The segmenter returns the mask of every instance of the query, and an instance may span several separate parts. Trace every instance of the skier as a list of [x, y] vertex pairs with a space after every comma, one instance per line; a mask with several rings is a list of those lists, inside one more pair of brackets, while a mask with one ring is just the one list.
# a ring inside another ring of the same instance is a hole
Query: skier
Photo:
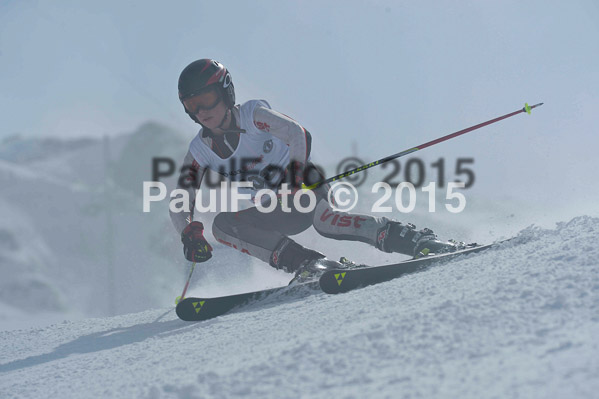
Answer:
[[[205, 172], [208, 168], [230, 178], [244, 175], [254, 186], [248, 189], [253, 198], [259, 188], [278, 187], [282, 181], [291, 182], [296, 189], [304, 180], [312, 183], [322, 177], [309, 162], [312, 139], [310, 133], [294, 120], [274, 110], [263, 100], [251, 100], [236, 106], [234, 87], [229, 71], [219, 62], [209, 59], [202, 59], [191, 63], [181, 73], [178, 83], [178, 94], [185, 111], [194, 121], [202, 126], [190, 145], [184, 160], [178, 188], [186, 189], [190, 198], [189, 209], [169, 214], [182, 240], [185, 258], [194, 262], [203, 262], [211, 258], [213, 249], [204, 236], [204, 227], [201, 221], [193, 221], [195, 198]], [[312, 212], [304, 213], [295, 208], [292, 200], [286, 201], [292, 212], [283, 211], [280, 201], [272, 212], [262, 213], [255, 207], [236, 212], [221, 212], [213, 219], [212, 232], [217, 241], [260, 259], [278, 269], [304, 277], [316, 274], [329, 267], [346, 268], [348, 264], [326, 259], [324, 254], [301, 245], [288, 237], [302, 232], [312, 225], [320, 235], [328, 238], [364, 242], [388, 253], [395, 252], [415, 257], [453, 251], [463, 248], [463, 243], [439, 241], [433, 231], [427, 228], [417, 230], [413, 224], [405, 224], [388, 218], [334, 211], [327, 201], [328, 184], [314, 190], [318, 203]]]

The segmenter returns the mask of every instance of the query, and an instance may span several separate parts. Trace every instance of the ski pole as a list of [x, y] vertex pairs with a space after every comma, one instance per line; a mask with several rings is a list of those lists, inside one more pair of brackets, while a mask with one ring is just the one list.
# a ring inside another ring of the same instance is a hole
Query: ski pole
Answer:
[[532, 109], [533, 109], [544, 104], [540, 103], [530, 106], [525, 102], [525, 106], [521, 109], [467, 128], [447, 135], [420, 145], [383, 158], [374, 162], [368, 163], [348, 171], [315, 183], [309, 186], [302, 184], [302, 188], [307, 189], [313, 189], [327, 183], [342, 179], [346, 177], [370, 168], [423, 149], [448, 140], [502, 120], [513, 116], [523, 112], [530, 114]]
[[196, 265], [196, 262], [193, 262], [190, 272], [183, 290], [182, 294], [176, 298], [175, 303], [177, 304], [186, 297], [185, 296], [185, 295], [189, 285], [192, 275]]

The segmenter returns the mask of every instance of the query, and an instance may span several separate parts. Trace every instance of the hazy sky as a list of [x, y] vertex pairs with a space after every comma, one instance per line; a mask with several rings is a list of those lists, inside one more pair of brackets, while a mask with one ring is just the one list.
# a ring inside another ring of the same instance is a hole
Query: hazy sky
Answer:
[[359, 152], [372, 160], [520, 108], [525, 103], [546, 102], [530, 116], [521, 115], [462, 138], [426, 150], [431, 161], [441, 156], [474, 156], [487, 185], [510, 183], [517, 178], [520, 189], [567, 179], [570, 191], [596, 177], [599, 95], [599, 1], [581, 1], [275, 1], [153, 1], [133, 2], [111, 1], [4, 1], [0, 2], [0, 107], [2, 114], [0, 138], [17, 133], [41, 136], [94, 136], [131, 131], [149, 119], [163, 122], [193, 137], [197, 127], [183, 112], [175, 90], [179, 73], [190, 62], [199, 58], [214, 58], [224, 63], [232, 73], [239, 103], [254, 98], [266, 98], [274, 108], [297, 119], [314, 134], [315, 154], [341, 156], [350, 152], [352, 140], [358, 143]]

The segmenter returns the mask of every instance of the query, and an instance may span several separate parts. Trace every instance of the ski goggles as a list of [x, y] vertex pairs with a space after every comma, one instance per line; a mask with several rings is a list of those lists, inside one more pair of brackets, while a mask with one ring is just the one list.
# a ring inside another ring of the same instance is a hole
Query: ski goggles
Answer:
[[219, 92], [216, 88], [212, 88], [192, 97], [182, 100], [185, 108], [189, 114], [194, 115], [201, 111], [208, 111], [213, 109], [219, 104], [222, 99], [222, 97]]

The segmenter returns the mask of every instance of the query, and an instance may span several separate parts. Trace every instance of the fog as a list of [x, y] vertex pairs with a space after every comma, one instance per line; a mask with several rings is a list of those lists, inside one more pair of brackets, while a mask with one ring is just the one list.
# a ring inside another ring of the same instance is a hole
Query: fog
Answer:
[[[425, 197], [419, 190], [417, 211], [406, 216], [395, 209], [391, 217], [430, 227], [445, 237], [485, 242], [514, 234], [532, 224], [548, 227], [576, 216], [597, 216], [599, 189], [596, 184], [599, 94], [599, 5], [591, 0], [572, 3], [539, 1], [398, 2], [389, 1], [213, 2], [182, 1], [175, 4], [153, 1], [141, 3], [22, 2], [10, 1], [0, 3], [0, 159], [1, 163], [0, 272], [5, 276], [0, 311], [7, 328], [32, 309], [16, 299], [26, 294], [55, 298], [37, 311], [76, 316], [121, 313], [170, 304], [182, 286], [187, 266], [162, 202], [149, 215], [141, 212], [141, 182], [150, 178], [152, 156], [169, 156], [179, 162], [198, 128], [183, 112], [175, 88], [181, 69], [198, 58], [214, 58], [224, 63], [232, 75], [239, 104], [254, 98], [267, 99], [273, 108], [298, 120], [313, 136], [313, 160], [333, 175], [340, 160], [353, 155], [366, 163], [532, 104], [544, 102], [543, 106], [401, 159], [404, 168], [408, 159], [422, 159], [427, 181], [464, 179], [455, 172], [459, 159], [472, 159], [473, 186], [463, 191], [468, 204], [462, 214], [444, 211], [445, 186], [439, 186], [437, 212], [427, 212]], [[251, 271], [237, 269], [248, 258], [217, 244], [214, 263], [205, 267], [194, 284], [207, 290], [219, 285], [234, 290], [258, 286], [261, 280], [283, 284], [286, 278], [257, 261], [250, 261]], [[365, 263], [393, 260], [375, 251], [320, 238], [312, 229], [299, 236], [300, 241], [333, 256], [350, 255]], [[391, 167], [370, 169], [361, 190], [365, 198], [358, 209], [367, 213], [376, 197], [369, 189], [392, 172]], [[444, 174], [430, 164], [444, 159]], [[393, 181], [405, 179], [403, 168]]]

